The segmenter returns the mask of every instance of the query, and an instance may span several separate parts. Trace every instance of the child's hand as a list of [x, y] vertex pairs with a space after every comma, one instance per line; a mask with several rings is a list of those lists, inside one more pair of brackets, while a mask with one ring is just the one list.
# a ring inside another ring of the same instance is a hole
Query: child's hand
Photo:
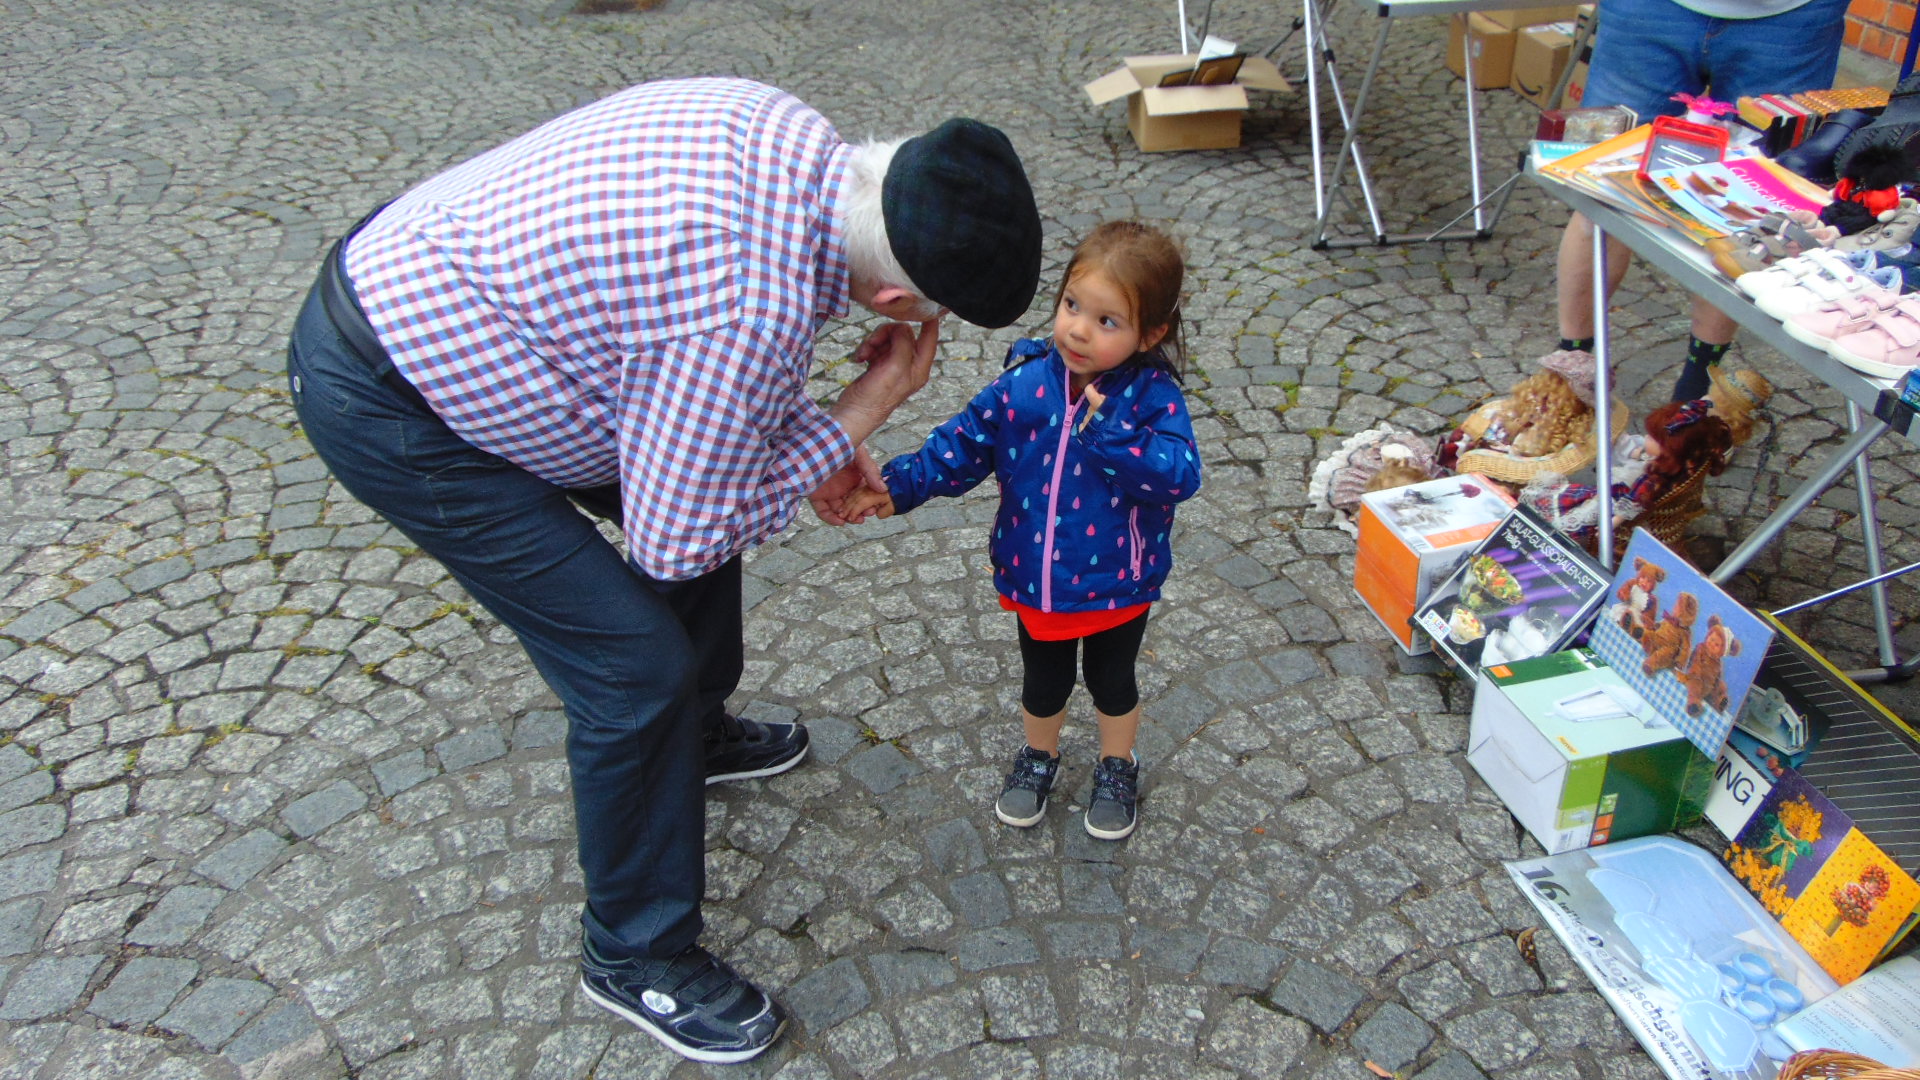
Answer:
[[1106, 396], [1097, 390], [1096, 386], [1090, 382], [1083, 388], [1082, 396], [1087, 408], [1087, 415], [1097, 412], [1105, 402]]
[[894, 506], [890, 493], [863, 486], [852, 491], [846, 498], [840, 514], [848, 523], [858, 524], [877, 512], [878, 517], [884, 519], [894, 515]]

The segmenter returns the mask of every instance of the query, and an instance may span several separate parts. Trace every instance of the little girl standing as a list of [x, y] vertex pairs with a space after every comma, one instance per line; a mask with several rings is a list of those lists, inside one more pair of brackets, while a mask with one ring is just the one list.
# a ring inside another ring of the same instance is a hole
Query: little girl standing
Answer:
[[1002, 496], [989, 548], [1001, 605], [1016, 614], [1024, 672], [1022, 698], [1026, 745], [1017, 755], [994, 810], [1001, 821], [1022, 828], [1040, 823], [1060, 766], [1059, 742], [1078, 654], [1099, 721], [1100, 751], [1084, 826], [1096, 838], [1120, 840], [1134, 831], [1140, 767], [1133, 751], [1140, 714], [1135, 665], [1151, 602], [1157, 599], [1171, 564], [1170, 537], [1175, 505], [1200, 487], [1200, 462], [1178, 378], [1184, 359], [1178, 306], [1185, 268], [1177, 245], [1162, 231], [1137, 222], [1109, 222], [1095, 228], [1073, 252], [1058, 297], [1052, 338], [1019, 340], [1008, 353], [1007, 368], [960, 413], [937, 428], [918, 452], [895, 458], [884, 467], [887, 494], [862, 488], [849, 497], [844, 516], [851, 521], [909, 511], [934, 496], [960, 496], [992, 474]]

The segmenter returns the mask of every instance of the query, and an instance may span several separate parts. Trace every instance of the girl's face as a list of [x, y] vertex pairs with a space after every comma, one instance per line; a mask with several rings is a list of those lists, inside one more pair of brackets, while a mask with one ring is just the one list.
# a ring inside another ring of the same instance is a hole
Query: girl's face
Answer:
[[1143, 329], [1137, 325], [1131, 297], [1103, 271], [1088, 268], [1077, 273], [1065, 286], [1056, 313], [1054, 332], [1056, 347], [1079, 385], [1091, 377], [1119, 366], [1139, 352], [1156, 346], [1167, 332], [1167, 325]]

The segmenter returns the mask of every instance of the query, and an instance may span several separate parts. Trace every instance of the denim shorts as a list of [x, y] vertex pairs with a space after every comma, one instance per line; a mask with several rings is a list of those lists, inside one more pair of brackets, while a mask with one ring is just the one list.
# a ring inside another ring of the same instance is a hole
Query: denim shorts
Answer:
[[1780, 14], [1750, 19], [1729, 19], [1704, 16], [1669, 0], [1600, 0], [1596, 42], [1582, 107], [1624, 104], [1637, 112], [1643, 123], [1660, 114], [1679, 115], [1685, 107], [1669, 98], [1681, 92], [1733, 103], [1740, 97], [1769, 93], [1791, 93], [1833, 86], [1849, 0], [1813, 0]]

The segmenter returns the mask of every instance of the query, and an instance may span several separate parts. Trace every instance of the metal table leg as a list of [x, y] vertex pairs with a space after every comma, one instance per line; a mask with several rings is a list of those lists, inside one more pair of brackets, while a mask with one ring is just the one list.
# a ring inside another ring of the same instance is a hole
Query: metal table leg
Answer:
[[[1882, 573], [1883, 567], [1877, 515], [1868, 455], [1863, 453], [1854, 461], [1854, 471], [1859, 502], [1869, 577], [1878, 578]], [[1882, 665], [1889, 666], [1897, 664], [1897, 653], [1894, 642], [1885, 583], [1877, 581], [1871, 587], [1872, 604], [1879, 647], [1879, 658]], [[1860, 409], [1849, 399], [1847, 406], [1849, 430], [1858, 432], [1860, 425]]]
[[[1361, 117], [1382, 60], [1391, 21], [1382, 17], [1370, 60], [1350, 113], [1340, 86], [1332, 52], [1326, 40], [1324, 11], [1319, 10], [1317, 0], [1303, 0], [1304, 9], [1308, 15], [1308, 49], [1311, 55], [1309, 77], [1313, 75], [1313, 63], [1324, 63], [1327, 79], [1345, 131], [1342, 143], [1323, 193], [1316, 184], [1316, 226], [1311, 245], [1318, 250], [1334, 245], [1325, 238], [1335, 197], [1339, 190], [1349, 155], [1355, 164], [1355, 173], [1373, 230], [1373, 239], [1361, 243], [1383, 244], [1388, 243], [1361, 150], [1356, 141]], [[1316, 90], [1310, 81], [1309, 92], [1310, 121], [1313, 126], [1316, 178], [1319, 174], [1319, 116]], [[1337, 246], [1356, 246], [1348, 242], [1340, 242]]]
[[1751, 534], [1709, 574], [1709, 579], [1717, 584], [1725, 582], [1741, 571], [1759, 551], [1783, 532], [1788, 525], [1857, 461], [1878, 438], [1890, 429], [1887, 423], [1876, 418], [1855, 430], [1817, 471], [1776, 508], [1755, 532]]
[[1611, 478], [1612, 472], [1610, 358], [1608, 319], [1607, 236], [1598, 225], [1592, 225], [1593, 318], [1594, 322], [1596, 457], [1596, 498], [1600, 504], [1596, 509], [1597, 553], [1600, 564], [1610, 570], [1614, 567]]

